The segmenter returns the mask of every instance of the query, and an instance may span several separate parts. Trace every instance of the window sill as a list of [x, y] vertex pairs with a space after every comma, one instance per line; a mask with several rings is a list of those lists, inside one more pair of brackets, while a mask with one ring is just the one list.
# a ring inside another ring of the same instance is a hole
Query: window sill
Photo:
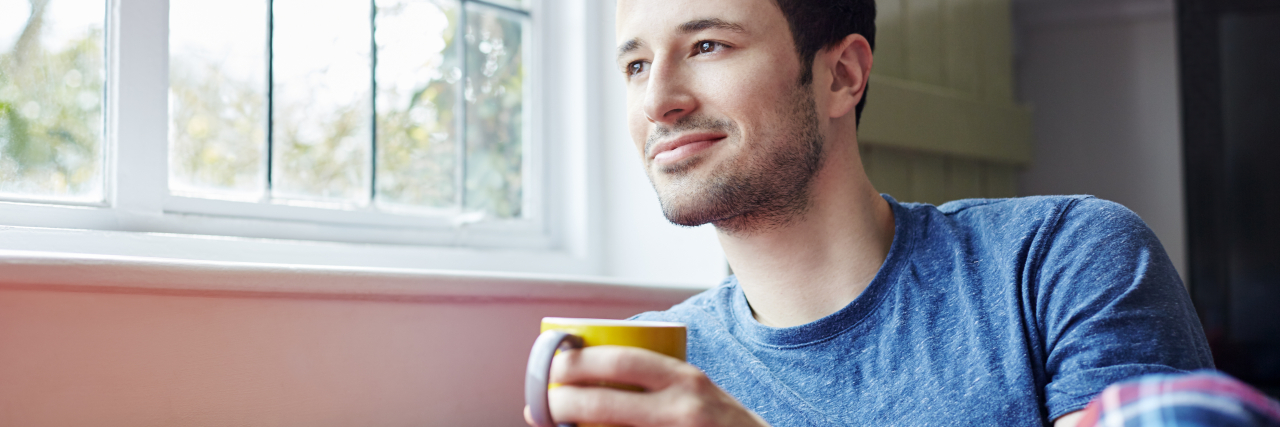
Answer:
[[[177, 230], [156, 229], [154, 222], [144, 218], [122, 218], [102, 218], [92, 225], [100, 229], [85, 229], [39, 226], [0, 226], [0, 250], [34, 251], [63, 254], [82, 254], [241, 263], [461, 271], [491, 271], [511, 273], [564, 274], [583, 276], [600, 275], [599, 252], [572, 247], [532, 249], [508, 248], [485, 248], [448, 245], [355, 243], [276, 238], [244, 237], [199, 234]], [[239, 229], [230, 224], [228, 230]]]
[[649, 303], [672, 304], [699, 292], [696, 288], [633, 283], [600, 278], [514, 273], [486, 273], [436, 270], [346, 267], [211, 261], [196, 261], [161, 258], [109, 255], [93, 255], [0, 249], [0, 270], [5, 272], [0, 288], [8, 289], [235, 297], [453, 303], [536, 302]]

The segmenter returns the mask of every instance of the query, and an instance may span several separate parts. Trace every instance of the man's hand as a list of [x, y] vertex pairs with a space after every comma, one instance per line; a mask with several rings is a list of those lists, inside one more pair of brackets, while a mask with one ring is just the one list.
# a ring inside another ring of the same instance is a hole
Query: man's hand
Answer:
[[1053, 423], [1053, 427], [1073, 427], [1077, 426], [1081, 418], [1083, 418], [1084, 412], [1083, 410], [1077, 410], [1057, 418]]
[[[550, 390], [548, 398], [553, 419], [559, 423], [597, 423], [640, 427], [651, 426], [767, 426], [767, 423], [714, 384], [701, 370], [685, 362], [648, 350], [632, 347], [610, 346], [592, 346], [584, 349], [563, 351], [553, 359], [549, 381], [563, 385]], [[602, 381], [641, 386], [644, 391], [629, 391], [594, 385]], [[524, 418], [532, 425], [527, 406]]]

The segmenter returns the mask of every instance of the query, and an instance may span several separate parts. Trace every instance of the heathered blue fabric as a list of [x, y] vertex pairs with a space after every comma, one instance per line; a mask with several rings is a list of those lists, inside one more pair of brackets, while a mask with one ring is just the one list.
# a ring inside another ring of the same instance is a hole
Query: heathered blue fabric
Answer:
[[1092, 397], [1111, 383], [1145, 374], [1182, 372], [1213, 367], [1208, 345], [1184, 287], [1158, 240], [1137, 216], [1121, 205], [1086, 196], [957, 201], [942, 205], [900, 204], [886, 195], [895, 215], [895, 235], [888, 257], [867, 289], [845, 308], [810, 324], [777, 329], [757, 323], [735, 277], [666, 311], [639, 314], [636, 319], [677, 321], [689, 324], [688, 361], [706, 372], [713, 381], [775, 426], [890, 425], [913, 426], [994, 425], [1047, 425], [1056, 417], [1083, 408]]

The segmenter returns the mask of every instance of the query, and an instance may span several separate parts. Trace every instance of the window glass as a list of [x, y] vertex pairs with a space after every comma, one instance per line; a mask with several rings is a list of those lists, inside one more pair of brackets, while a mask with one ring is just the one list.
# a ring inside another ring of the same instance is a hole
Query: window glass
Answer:
[[103, 200], [103, 94], [104, 68], [103, 34], [105, 14], [105, 0], [0, 0], [0, 196], [93, 202]]
[[367, 1], [333, 0], [274, 0], [272, 48], [272, 123], [273, 142], [272, 197], [358, 204], [366, 204], [370, 198], [372, 135], [371, 4]]
[[467, 119], [466, 178], [465, 209], [483, 211], [500, 218], [521, 217], [522, 204], [524, 137], [523, 98], [524, 65], [523, 46], [525, 22], [522, 16], [481, 6], [469, 8], [467, 12], [466, 43], [467, 72], [464, 91], [468, 109]]
[[377, 49], [377, 199], [380, 206], [445, 208], [457, 205], [457, 168], [459, 116], [456, 106], [462, 73], [458, 60], [459, 52], [455, 43], [459, 8], [456, 2], [420, 0], [379, 0], [375, 25]]
[[494, 4], [511, 8], [518, 9], [524, 9], [528, 7], [529, 0], [481, 0], [489, 3]]
[[169, 185], [173, 193], [207, 195], [256, 200], [261, 199], [266, 188], [265, 158], [267, 123], [267, 4], [265, 0], [170, 0], [170, 150]]
[[497, 3], [471, 0], [232, 0], [214, 3], [201, 0], [171, 0], [170, 187], [172, 194], [257, 201], [320, 202], [321, 207], [366, 206], [372, 200], [374, 209], [428, 213], [485, 212], [489, 218], [518, 218], [523, 215], [525, 144], [524, 46], [529, 18], [519, 2]]

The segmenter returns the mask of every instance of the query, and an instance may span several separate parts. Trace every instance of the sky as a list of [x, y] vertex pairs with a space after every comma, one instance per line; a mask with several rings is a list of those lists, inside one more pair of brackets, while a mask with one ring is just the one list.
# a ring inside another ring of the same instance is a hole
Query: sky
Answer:
[[[342, 0], [276, 0], [275, 5], [276, 82], [284, 83], [281, 101], [295, 98], [308, 104], [311, 111], [328, 111], [368, 96], [369, 66], [369, 2]], [[176, 57], [185, 56], [218, 64], [222, 72], [238, 80], [265, 84], [267, 21], [267, 0], [172, 0], [170, 4], [170, 51]], [[382, 15], [379, 20], [378, 44], [382, 46], [379, 77], [383, 85], [405, 94], [431, 78], [441, 78], [439, 67], [445, 45], [442, 35], [448, 24], [447, 13], [430, 0], [377, 0], [377, 7], [388, 8], [403, 5], [396, 16]], [[50, 0], [42, 44], [55, 49], [94, 27], [101, 28], [105, 19], [106, 0]], [[30, 13], [30, 3], [24, 0], [0, 0], [0, 50], [9, 51], [21, 32]], [[519, 5], [519, 0], [500, 1]], [[444, 6], [457, 2], [441, 1]]]
[[[46, 24], [42, 37], [42, 44], [57, 48], [82, 35], [91, 28], [103, 28], [106, 14], [106, 0], [51, 0], [46, 11]], [[30, 3], [25, 0], [0, 0], [0, 49], [6, 52], [10, 51], [23, 29], [30, 14]]]
[[222, 72], [235, 79], [265, 85], [266, 66], [267, 9], [265, 0], [222, 0], [216, 1], [194, 0], [172, 0], [170, 4], [170, 51], [172, 56], [191, 58], [218, 64]]
[[[320, 119], [347, 105], [366, 103], [370, 93], [370, 3], [342, 0], [275, 0], [274, 5], [274, 41], [276, 101], [280, 107], [294, 105], [302, 116]], [[264, 84], [265, 89], [267, 34], [266, 0], [172, 0], [170, 14], [170, 51], [176, 60], [192, 60], [217, 64], [223, 73], [238, 80]], [[384, 52], [380, 56], [379, 73], [384, 85], [406, 93], [437, 75], [445, 44], [441, 34], [448, 26], [448, 16], [432, 2], [423, 0], [378, 0], [377, 6], [388, 9], [395, 8], [399, 14], [380, 14], [377, 39]], [[303, 129], [304, 134], [318, 133], [318, 129]]]

